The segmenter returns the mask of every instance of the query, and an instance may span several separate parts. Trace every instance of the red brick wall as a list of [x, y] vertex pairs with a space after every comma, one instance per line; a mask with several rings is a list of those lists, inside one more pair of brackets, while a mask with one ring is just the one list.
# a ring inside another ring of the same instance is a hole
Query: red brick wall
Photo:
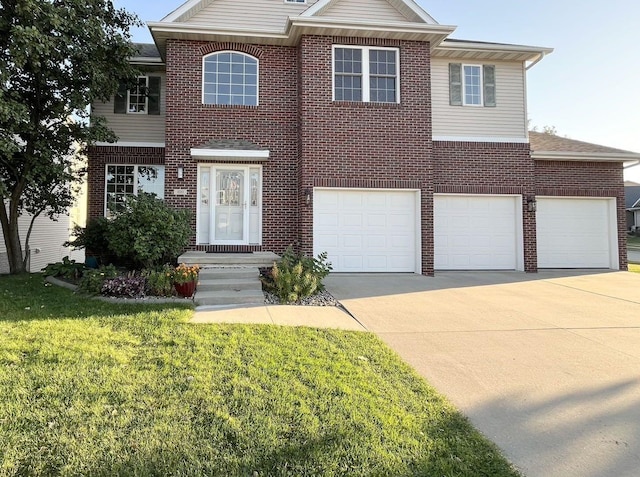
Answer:
[[528, 212], [527, 199], [534, 195], [535, 188], [534, 183], [535, 165], [530, 156], [530, 144], [511, 143], [441, 142], [437, 141], [433, 143], [434, 159], [434, 193], [486, 194], [518, 194], [523, 196], [523, 230], [525, 271], [534, 273], [537, 269], [536, 236], [535, 212]]
[[[194, 211], [194, 231], [196, 205], [197, 163], [190, 155], [190, 150], [211, 140], [234, 139], [246, 140], [270, 151], [270, 158], [263, 166], [263, 248], [278, 253], [297, 241], [297, 195], [298, 113], [297, 48], [225, 43], [221, 44], [193, 41], [169, 40], [167, 44], [167, 102], [166, 199], [172, 206], [188, 208]], [[235, 50], [251, 54], [259, 59], [259, 107], [202, 105], [202, 55], [221, 50]], [[185, 180], [177, 180], [176, 169], [178, 165], [185, 165]], [[188, 189], [187, 197], [173, 197], [173, 188]], [[261, 247], [232, 247], [236, 250], [255, 250]], [[223, 250], [229, 247], [205, 247], [212, 250]]]
[[88, 210], [87, 214], [89, 218], [104, 216], [105, 198], [105, 165], [110, 164], [155, 165], [160, 165], [164, 164], [164, 148], [139, 147], [99, 146], [89, 147], [88, 154]]
[[537, 195], [548, 196], [583, 197], [616, 197], [617, 211], [619, 256], [620, 270], [627, 270], [626, 224], [624, 190], [623, 168], [622, 163], [585, 162], [538, 161], [535, 164], [535, 186]]
[[[403, 188], [420, 189], [422, 193], [422, 226], [425, 237], [423, 241], [423, 273], [433, 273], [433, 254], [429, 252], [432, 242], [432, 215], [428, 213], [432, 199], [431, 138], [430, 50], [428, 43], [314, 36], [304, 36], [299, 47], [300, 89], [300, 195], [301, 249], [311, 254], [313, 246], [313, 204], [307, 205], [304, 201], [304, 191], [316, 187]], [[384, 104], [332, 101], [332, 44], [353, 44], [400, 47], [400, 104]]]

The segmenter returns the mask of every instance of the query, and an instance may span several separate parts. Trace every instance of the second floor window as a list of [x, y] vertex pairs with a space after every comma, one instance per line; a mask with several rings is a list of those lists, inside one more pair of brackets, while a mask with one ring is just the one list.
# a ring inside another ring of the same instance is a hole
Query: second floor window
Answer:
[[333, 52], [334, 86], [333, 97], [334, 101], [350, 101], [388, 103], [399, 103], [399, 50], [395, 48], [335, 46]]
[[495, 65], [473, 65], [454, 63], [449, 64], [449, 65], [449, 79], [450, 105], [455, 106], [473, 106], [496, 107]]
[[203, 58], [203, 104], [222, 105], [258, 106], [258, 60], [250, 55], [237, 52], [226, 51], [211, 54]]
[[161, 76], [140, 76], [130, 84], [121, 83], [114, 99], [114, 114], [137, 114], [160, 115], [160, 102]]

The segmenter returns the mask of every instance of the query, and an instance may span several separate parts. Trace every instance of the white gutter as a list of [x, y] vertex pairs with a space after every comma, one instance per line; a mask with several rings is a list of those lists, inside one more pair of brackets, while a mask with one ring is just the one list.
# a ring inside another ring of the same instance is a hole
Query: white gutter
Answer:
[[640, 161], [640, 154], [632, 153], [598, 153], [576, 152], [541, 151], [540, 151], [532, 151], [531, 156], [533, 160], [548, 161], [574, 161], [597, 162], [623, 162]]

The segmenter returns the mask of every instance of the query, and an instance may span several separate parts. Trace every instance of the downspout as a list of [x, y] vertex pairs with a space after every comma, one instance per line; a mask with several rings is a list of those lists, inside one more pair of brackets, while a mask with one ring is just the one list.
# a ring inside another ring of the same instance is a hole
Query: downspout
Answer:
[[530, 69], [542, 60], [546, 55], [546, 54], [543, 50], [538, 56], [531, 64], [526, 67], [527, 72]]

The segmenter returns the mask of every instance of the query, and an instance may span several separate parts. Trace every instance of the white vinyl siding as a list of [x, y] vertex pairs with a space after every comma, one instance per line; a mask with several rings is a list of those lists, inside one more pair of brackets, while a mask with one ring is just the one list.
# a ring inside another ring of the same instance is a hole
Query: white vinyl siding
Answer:
[[113, 99], [106, 103], [97, 102], [92, 105], [92, 115], [106, 118], [108, 125], [118, 137], [118, 142], [165, 143], [166, 85], [166, 76], [164, 72], [161, 73], [149, 73], [149, 76], [161, 76], [160, 104], [160, 115], [114, 114], [114, 106]]
[[461, 61], [435, 57], [432, 61], [432, 93], [433, 135], [436, 139], [440, 137], [484, 137], [519, 138], [523, 139], [527, 137], [526, 99], [525, 86], [525, 71], [523, 62], [499, 62], [491, 61], [490, 65], [495, 65], [496, 107], [463, 107], [450, 105], [449, 82], [449, 63]]
[[387, 22], [405, 22], [408, 20], [386, 0], [341, 0], [336, 2], [328, 8], [322, 12], [320, 16], [339, 19], [384, 21]]
[[[29, 243], [31, 251], [31, 256], [28, 271], [32, 273], [38, 272], [48, 264], [61, 261], [63, 257], [68, 256], [73, 259], [83, 260], [82, 256], [75, 257], [69, 248], [65, 248], [62, 244], [70, 238], [70, 220], [68, 215], [63, 215], [59, 216], [57, 221], [52, 221], [45, 215], [41, 215], [36, 219]], [[32, 216], [25, 214], [19, 218], [19, 229], [24, 253], [24, 244]], [[8, 262], [5, 243], [3, 238], [0, 238], [0, 274], [4, 274], [9, 273]]]
[[263, 0], [217, 0], [202, 9], [186, 21], [187, 24], [207, 25], [208, 27], [229, 29], [240, 28], [247, 31], [252, 30], [278, 32], [282, 32], [289, 16], [297, 16], [316, 3], [316, 0], [309, 0], [305, 3], [287, 3], [283, 1]]

